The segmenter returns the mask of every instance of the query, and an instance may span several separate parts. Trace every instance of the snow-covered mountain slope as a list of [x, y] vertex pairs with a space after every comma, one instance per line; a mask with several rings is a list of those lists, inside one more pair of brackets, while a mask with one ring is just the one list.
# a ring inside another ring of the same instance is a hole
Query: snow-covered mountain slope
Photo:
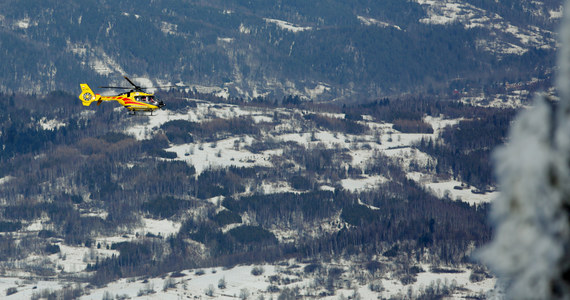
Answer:
[[[513, 24], [507, 19], [496, 13], [482, 9], [471, 4], [467, 1], [449, 0], [442, 1], [424, 0], [416, 1], [424, 7], [428, 15], [419, 21], [426, 24], [447, 25], [458, 23], [462, 25], [467, 29], [483, 28], [492, 31], [493, 34], [477, 40], [477, 45], [487, 51], [501, 55], [504, 54], [514, 54], [521, 55], [533, 48], [544, 49], [555, 49], [557, 45], [556, 36], [555, 32], [529, 24]], [[549, 11], [549, 15], [545, 18], [554, 22], [560, 18], [561, 14], [561, 6], [553, 10]], [[542, 12], [537, 10], [532, 14], [539, 18]], [[537, 2], [536, 7], [541, 7]]]
[[260, 96], [279, 98], [289, 95], [298, 95], [317, 100], [342, 100], [351, 101], [381, 97], [413, 91], [449, 91], [449, 85], [459, 81], [466, 85], [478, 80], [483, 85], [501, 81], [528, 81], [535, 77], [543, 78], [552, 69], [556, 44], [556, 29], [561, 13], [561, 1], [490, 1], [456, 0], [381, 1], [350, 5], [338, 0], [330, 2], [320, 0], [309, 6], [272, 1], [245, 5], [224, 0], [193, 3], [175, 3], [165, 0], [153, 1], [147, 10], [135, 9], [132, 3], [123, 2], [111, 7], [101, 1], [77, 6], [66, 2], [56, 3], [46, 2], [32, 8], [11, 0], [0, 5], [0, 38], [7, 51], [1, 54], [2, 60], [12, 62], [2, 68], [0, 91], [42, 92], [56, 89], [77, 90], [77, 80], [102, 85], [120, 85], [123, 75], [150, 78], [154, 83], [175, 82], [195, 88], [205, 87], [214, 88], [236, 97], [253, 98]]

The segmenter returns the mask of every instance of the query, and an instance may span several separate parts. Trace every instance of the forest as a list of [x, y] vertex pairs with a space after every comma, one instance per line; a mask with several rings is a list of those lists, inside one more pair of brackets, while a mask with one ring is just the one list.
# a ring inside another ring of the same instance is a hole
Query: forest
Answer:
[[[268, 111], [272, 121], [256, 122], [253, 117], [239, 116], [222, 118], [214, 116], [199, 122], [181, 119], [168, 121], [153, 129], [154, 134], [148, 139], [137, 139], [126, 132], [129, 127], [147, 122], [149, 117], [134, 118], [105, 105], [84, 111], [73, 95], [57, 91], [44, 96], [6, 94], [1, 96], [12, 104], [0, 112], [1, 132], [0, 177], [7, 182], [0, 185], [0, 262], [5, 264], [35, 254], [46, 255], [61, 252], [59, 245], [117, 250], [117, 254], [89, 262], [86, 269], [93, 284], [102, 285], [118, 278], [145, 275], [156, 275], [192, 268], [278, 261], [285, 258], [322, 259], [338, 256], [405, 257], [421, 262], [429, 252], [431, 261], [444, 267], [470, 262], [471, 249], [488, 242], [493, 232], [487, 223], [489, 204], [471, 205], [464, 202], [438, 198], [407, 177], [405, 169], [393, 158], [377, 152], [362, 170], [352, 164], [352, 149], [278, 141], [272, 132], [285, 122], [295, 122], [299, 127], [285, 130], [306, 130], [308, 140], [316, 140], [318, 132], [356, 137], [371, 133], [372, 129], [362, 121], [365, 117], [392, 124], [397, 132], [433, 134], [434, 130], [423, 116], [464, 117], [463, 121], [442, 130], [437, 140], [422, 139], [414, 148], [432, 156], [436, 164], [419, 167], [443, 177], [457, 178], [482, 190], [495, 186], [489, 161], [490, 149], [502, 143], [515, 110], [484, 108], [422, 96], [383, 99], [361, 104], [332, 106], [294, 98], [246, 100], [237, 98], [226, 99], [177, 91], [161, 95], [177, 99], [168, 104], [180, 111], [198, 109], [195, 103], [179, 99], [208, 98], [211, 107], [227, 105]], [[270, 159], [272, 166], [245, 166], [211, 167], [199, 171], [168, 148], [173, 146], [191, 144], [217, 151], [217, 143], [238, 136], [236, 148], [258, 153], [282, 149]], [[134, 240], [102, 245], [97, 240], [102, 236], [122, 235], [126, 229], [139, 227], [143, 218], [173, 220], [182, 224], [177, 234], [165, 236], [148, 233]], [[380, 175], [391, 179], [372, 190], [354, 191], [343, 188], [342, 180], [362, 178], [364, 172], [369, 176]], [[292, 187], [292, 191], [262, 192], [269, 181]], [[43, 229], [37, 232], [23, 231], [32, 223], [42, 219]], [[256, 140], [245, 147], [239, 141], [241, 136]], [[295, 238], [282, 238], [282, 231], [296, 231]], [[45, 126], [47, 120], [59, 120], [60, 126]], [[49, 269], [37, 267], [34, 272], [51, 274]], [[332, 117], [341, 112], [344, 118]]]
[[[466, 2], [523, 29], [532, 28], [539, 30], [544, 47], [519, 41], [517, 37], [504, 32], [497, 33], [492, 23], [468, 28], [460, 22], [440, 25], [420, 22], [428, 15], [426, 6], [413, 1], [365, 1], [348, 4], [341, 1], [320, 1], [309, 6], [299, 1], [289, 3], [254, 1], [245, 4], [228, 1], [199, 2], [149, 1], [145, 10], [136, 10], [137, 2], [125, 1], [112, 5], [104, 1], [76, 5], [68, 1], [35, 3], [10, 0], [0, 4], [6, 23], [0, 35], [5, 51], [0, 54], [1, 59], [13, 63], [0, 66], [2, 82], [0, 91], [38, 93], [43, 90], [76, 89], [79, 79], [99, 85], [118, 84], [123, 74], [135, 74], [155, 81], [188, 84], [226, 89], [235, 97], [256, 97], [243, 91], [255, 90], [279, 99], [295, 91], [305, 96], [311, 96], [307, 91], [323, 84], [328, 88], [321, 93], [311, 95], [322, 99], [351, 99], [353, 94], [359, 97], [374, 97], [420, 91], [434, 93], [449, 92], [452, 85], [479, 87], [497, 82], [520, 82], [535, 78], [545, 78], [551, 73], [555, 58], [553, 32], [558, 20], [549, 18], [549, 12], [559, 8], [560, 1], [501, 1], [470, 0]], [[480, 43], [487, 40], [490, 44], [515, 44], [525, 50], [521, 55], [486, 50]], [[312, 30], [296, 31], [285, 30], [268, 19], [282, 20]], [[359, 17], [371, 18], [387, 26], [371, 26], [363, 24]], [[282, 82], [290, 82], [289, 88]]]

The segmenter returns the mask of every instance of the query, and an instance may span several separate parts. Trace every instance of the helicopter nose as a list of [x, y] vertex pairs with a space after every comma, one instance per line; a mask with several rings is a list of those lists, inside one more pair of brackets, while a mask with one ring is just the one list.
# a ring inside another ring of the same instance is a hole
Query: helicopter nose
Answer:
[[162, 101], [161, 100], [158, 104], [159, 108], [161, 108], [165, 106], [164, 102]]

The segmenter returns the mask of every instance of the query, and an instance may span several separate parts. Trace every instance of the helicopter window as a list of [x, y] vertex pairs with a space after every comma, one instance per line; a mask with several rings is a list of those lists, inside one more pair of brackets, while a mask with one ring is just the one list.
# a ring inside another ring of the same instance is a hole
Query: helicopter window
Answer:
[[135, 96], [135, 101], [136, 101], [151, 102], [149, 103], [155, 102], [154, 96]]

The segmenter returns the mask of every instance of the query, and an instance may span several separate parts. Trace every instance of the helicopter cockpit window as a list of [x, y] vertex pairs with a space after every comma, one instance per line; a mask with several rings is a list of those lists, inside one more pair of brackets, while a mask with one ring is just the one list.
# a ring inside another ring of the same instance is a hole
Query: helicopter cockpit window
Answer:
[[155, 102], [155, 100], [154, 96], [135, 96], [135, 101], [139, 101], [153, 103]]

